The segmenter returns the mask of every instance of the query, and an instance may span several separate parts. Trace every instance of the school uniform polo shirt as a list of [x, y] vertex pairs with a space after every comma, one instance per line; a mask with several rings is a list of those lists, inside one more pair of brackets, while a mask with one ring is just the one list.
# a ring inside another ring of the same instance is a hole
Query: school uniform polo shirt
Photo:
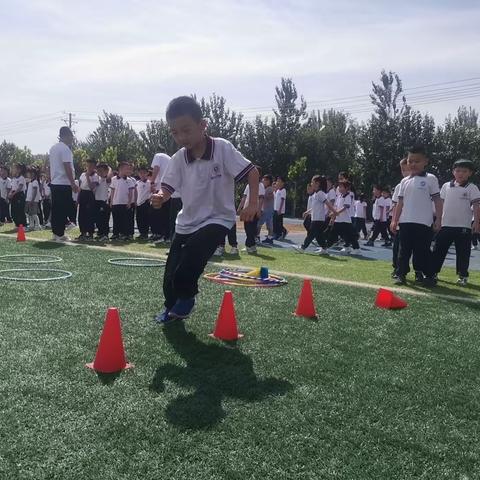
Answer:
[[392, 196], [392, 200], [393, 204], [397, 204], [398, 202], [398, 198], [400, 191], [401, 183], [400, 183], [395, 187], [394, 192]]
[[[243, 195], [246, 196], [246, 202], [245, 200], [244, 208], [245, 208], [249, 205], [250, 193], [249, 185], [247, 185], [244, 190]], [[260, 197], [264, 198], [265, 194], [265, 188], [262, 182], [260, 182], [259, 185], [259, 197]]]
[[471, 228], [471, 221], [472, 215], [471, 206], [480, 203], [480, 191], [477, 186], [471, 183], [460, 185], [455, 180], [444, 184], [441, 189], [440, 196], [444, 202], [442, 220], [442, 226], [448, 227]]
[[26, 184], [25, 179], [24, 177], [20, 175], [19, 177], [13, 177], [11, 180], [11, 190], [17, 192], [15, 193], [24, 192], [26, 188]]
[[320, 221], [325, 222], [325, 203], [327, 200], [327, 195], [322, 191], [320, 190], [311, 196], [312, 200], [311, 207], [311, 221]]
[[11, 189], [11, 180], [9, 177], [3, 178], [0, 177], [0, 198], [7, 199], [8, 190]]
[[[79, 179], [80, 187], [81, 191], [82, 190], [90, 191], [91, 189], [88, 182], [87, 177], [87, 173], [85, 172], [83, 173], [82, 173]], [[90, 182], [92, 185], [97, 184], [97, 186], [99, 182], [99, 178], [98, 174], [94, 173], [93, 175], [90, 175]]]
[[[31, 180], [28, 184], [26, 194], [26, 199], [25, 197], [26, 202], [39, 202], [41, 199], [41, 195], [40, 191], [39, 182], [36, 180]], [[35, 195], [34, 197], [34, 191], [36, 188]]]
[[[117, 176], [112, 179], [111, 188], [114, 189], [112, 203], [112, 205], [127, 205], [128, 203], [129, 191], [135, 189], [135, 180], [130, 177], [119, 177]], [[134, 200], [133, 194], [131, 200], [132, 204]]]
[[[386, 221], [385, 212], [386, 205], [385, 204], [385, 200], [381, 195], [380, 197], [376, 198], [373, 208], [373, 219], [376, 221], [384, 222]], [[383, 211], [381, 211], [381, 207], [383, 207]]]
[[[286, 208], [286, 190], [287, 189], [284, 188], [277, 190], [274, 195], [274, 210], [278, 212], [281, 216], [281, 214], [285, 214]], [[282, 205], [282, 199], [284, 200]]]
[[236, 212], [234, 198], [234, 182], [242, 179], [255, 167], [228, 141], [224, 139], [207, 137], [206, 150], [201, 158], [194, 158], [191, 151], [183, 148], [176, 152], [169, 163], [161, 184], [161, 189], [172, 194], [179, 189], [182, 197], [183, 207], [176, 218], [176, 232], [180, 234], [190, 234], [209, 224], [219, 224], [229, 229], [235, 224]]
[[411, 223], [422, 224], [427, 226], [431, 226], [433, 222], [432, 200], [439, 196], [439, 186], [437, 178], [433, 175], [425, 172], [423, 174], [414, 176], [408, 176], [401, 181], [398, 198], [403, 200], [403, 207], [399, 223]]
[[366, 213], [365, 215], [367, 204], [366, 202], [360, 200], [356, 200], [354, 205], [355, 211], [355, 218], [360, 218], [365, 219], [366, 217]]
[[151, 194], [151, 183], [148, 179], [144, 181], [139, 179], [136, 183], [137, 196], [136, 205], [139, 206], [143, 205], [145, 203], [150, 200]]
[[102, 201], [104, 202], [108, 201], [109, 191], [109, 187], [108, 183], [109, 183], [106, 177], [99, 177], [98, 180], [98, 184], [96, 189], [95, 190], [95, 200], [98, 201]]
[[335, 210], [338, 211], [344, 208], [346, 209], [339, 214], [335, 217], [335, 223], [351, 223], [350, 208], [350, 204], [351, 198], [348, 192], [344, 195], [338, 195], [335, 202]]

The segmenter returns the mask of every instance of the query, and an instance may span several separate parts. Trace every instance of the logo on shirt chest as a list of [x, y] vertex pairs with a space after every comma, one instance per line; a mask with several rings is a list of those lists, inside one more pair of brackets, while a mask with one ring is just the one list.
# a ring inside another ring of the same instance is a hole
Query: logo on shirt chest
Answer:
[[213, 179], [218, 178], [222, 176], [219, 164], [214, 163], [212, 167], [211, 176], [210, 178]]

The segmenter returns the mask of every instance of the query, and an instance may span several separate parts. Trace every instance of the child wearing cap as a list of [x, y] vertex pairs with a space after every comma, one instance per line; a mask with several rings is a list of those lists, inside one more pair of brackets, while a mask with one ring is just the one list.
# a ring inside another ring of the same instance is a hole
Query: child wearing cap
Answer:
[[413, 254], [413, 261], [424, 274], [423, 285], [427, 287], [431, 287], [436, 285], [430, 247], [432, 239], [432, 225], [433, 221], [432, 200], [434, 201], [436, 210], [436, 218], [433, 231], [439, 231], [442, 212], [442, 205], [437, 178], [432, 174], [427, 173], [425, 169], [428, 164], [428, 158], [425, 149], [422, 145], [415, 145], [409, 149], [407, 163], [410, 169], [410, 175], [401, 181], [398, 199], [390, 229], [395, 232], [399, 224], [400, 230], [400, 248], [397, 273], [395, 284], [400, 285], [405, 284], [407, 274], [409, 270], [409, 259]]
[[162, 179], [160, 193], [152, 195], [152, 206], [160, 209], [176, 190], [181, 190], [183, 207], [177, 217], [175, 234], [168, 255], [163, 284], [163, 290], [165, 298], [165, 310], [154, 319], [164, 325], [189, 316], [195, 304], [195, 297], [198, 292], [198, 281], [208, 261], [225, 236], [235, 223], [236, 213], [234, 202], [234, 182], [247, 177], [250, 195], [249, 205], [242, 210], [240, 220], [248, 222], [254, 221], [258, 213], [259, 183], [259, 172], [229, 141], [219, 138], [213, 138], [206, 135], [207, 122], [202, 115], [201, 107], [193, 97], [184, 96], [173, 99], [167, 107], [166, 118], [175, 141], [181, 148], [172, 158]]
[[[440, 196], [443, 201], [443, 211], [441, 228], [437, 235], [433, 254], [435, 273], [439, 274], [450, 247], [454, 242], [456, 254], [456, 270], [459, 277], [457, 283], [463, 286], [467, 285], [469, 263], [471, 251], [472, 230], [477, 233], [480, 231], [480, 192], [477, 186], [468, 181], [474, 172], [474, 164], [469, 160], [462, 159], [455, 162], [453, 166], [453, 173], [454, 179], [442, 185]], [[473, 208], [474, 217], [473, 226], [471, 222], [471, 214]]]

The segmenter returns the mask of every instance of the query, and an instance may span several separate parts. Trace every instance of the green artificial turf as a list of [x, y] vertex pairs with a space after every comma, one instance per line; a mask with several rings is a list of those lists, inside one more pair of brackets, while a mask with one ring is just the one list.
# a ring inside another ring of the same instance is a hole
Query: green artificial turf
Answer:
[[[301, 255], [289, 249], [273, 248], [258, 248], [258, 255], [249, 255], [244, 252], [239, 256], [234, 256], [227, 254], [222, 257], [212, 257], [213, 262], [243, 266], [259, 267], [266, 266], [273, 270], [305, 275], [310, 275], [377, 285], [393, 286], [391, 275], [392, 268], [390, 262], [366, 258], [335, 255], [325, 256]], [[440, 275], [438, 286], [434, 289], [435, 293], [446, 295], [458, 295], [474, 299], [480, 298], [480, 271], [470, 271], [469, 284], [465, 287], [456, 285], [457, 276], [454, 268], [444, 267]], [[156, 246], [147, 242], [136, 241], [128, 243], [109, 243], [108, 247], [115, 247], [135, 253], [143, 253], [165, 255], [168, 251], [168, 245], [163, 244]], [[40, 231], [27, 234], [29, 238], [47, 239], [51, 238], [51, 231]], [[428, 291], [414, 283], [413, 274], [409, 275], [407, 287], [417, 290]], [[0, 228], [0, 232], [12, 232], [11, 224]], [[69, 235], [74, 239], [78, 234], [78, 230], [73, 230]]]
[[[245, 337], [235, 350], [209, 338], [225, 287], [202, 280], [196, 311], [185, 324], [163, 329], [152, 321], [152, 315], [160, 310], [162, 269], [115, 267], [107, 263], [113, 252], [47, 243], [19, 243], [0, 237], [0, 254], [30, 253], [59, 255], [64, 261], [48, 266], [73, 271], [69, 280], [48, 283], [0, 282], [0, 348], [2, 364], [0, 371], [0, 479], [8, 479], [284, 479], [479, 479], [480, 388], [479, 305], [430, 297], [406, 296], [410, 307], [401, 311], [387, 311], [374, 308], [374, 290], [313, 282], [319, 321], [291, 317], [302, 283], [294, 278], [286, 287], [267, 289], [233, 288], [239, 326]], [[127, 357], [136, 367], [117, 376], [98, 376], [83, 365], [93, 359], [106, 310], [110, 305], [120, 308]]]

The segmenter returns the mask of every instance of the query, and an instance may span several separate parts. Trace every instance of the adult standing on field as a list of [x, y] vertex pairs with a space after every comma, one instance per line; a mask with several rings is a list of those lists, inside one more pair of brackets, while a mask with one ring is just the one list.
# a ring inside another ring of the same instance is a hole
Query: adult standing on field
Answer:
[[73, 156], [71, 148], [73, 144], [73, 134], [70, 128], [65, 126], [60, 128], [59, 135], [59, 142], [52, 146], [49, 153], [49, 157], [51, 181], [50, 185], [51, 191], [51, 226], [53, 234], [53, 240], [59, 242], [68, 241], [68, 237], [65, 236], [65, 228], [71, 208], [72, 200], [72, 193], [78, 193], [79, 188], [75, 181], [75, 175], [73, 161]]

